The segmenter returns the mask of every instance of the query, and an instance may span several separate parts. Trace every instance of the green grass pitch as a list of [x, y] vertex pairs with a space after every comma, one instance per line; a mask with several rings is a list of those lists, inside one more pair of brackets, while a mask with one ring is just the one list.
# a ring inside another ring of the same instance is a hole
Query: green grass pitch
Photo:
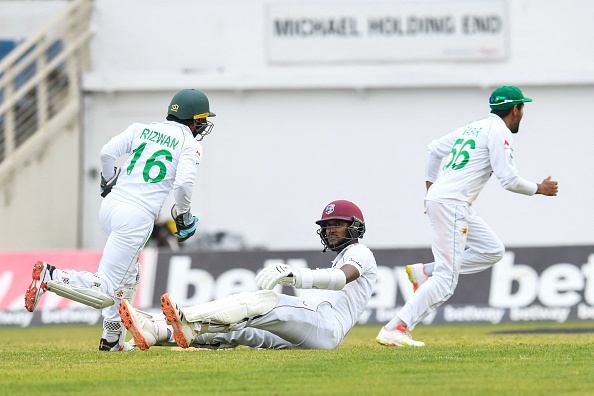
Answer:
[[[425, 348], [388, 348], [375, 343], [374, 338], [381, 326], [356, 326], [338, 349], [329, 351], [289, 351], [253, 350], [243, 347], [232, 350], [217, 351], [155, 347], [146, 352], [138, 351], [127, 353], [100, 353], [97, 349], [101, 328], [96, 326], [0, 327], [0, 395], [37, 394], [110, 395], [136, 395], [181, 394], [189, 391], [193, 394], [240, 395], [554, 395], [594, 395], [594, 333], [586, 331], [594, 329], [594, 322], [565, 323], [534, 323], [491, 325], [443, 325], [419, 326], [414, 332], [414, 337], [427, 343]], [[532, 329], [548, 329], [553, 331], [540, 333], [524, 333], [520, 331]], [[576, 332], [556, 332], [572, 329]], [[519, 331], [511, 334], [504, 331]]]

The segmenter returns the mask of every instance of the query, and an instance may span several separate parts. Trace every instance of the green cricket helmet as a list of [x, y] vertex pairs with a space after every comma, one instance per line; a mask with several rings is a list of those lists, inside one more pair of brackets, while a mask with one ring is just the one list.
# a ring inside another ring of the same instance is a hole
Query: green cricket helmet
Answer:
[[199, 140], [210, 133], [214, 125], [206, 117], [213, 117], [217, 115], [210, 111], [208, 98], [202, 91], [193, 89], [185, 89], [176, 93], [169, 104], [168, 111], [168, 115], [174, 116], [180, 120], [193, 120], [196, 127], [194, 137], [200, 136]]

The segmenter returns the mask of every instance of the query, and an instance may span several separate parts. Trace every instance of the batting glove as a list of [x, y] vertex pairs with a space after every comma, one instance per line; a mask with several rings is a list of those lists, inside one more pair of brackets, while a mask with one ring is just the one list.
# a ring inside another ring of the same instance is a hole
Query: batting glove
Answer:
[[271, 290], [278, 284], [285, 286], [294, 286], [298, 283], [299, 272], [294, 270], [293, 268], [285, 264], [279, 264], [277, 265], [269, 266], [260, 271], [256, 277], [256, 284], [263, 289]]
[[114, 175], [111, 179], [107, 180], [106, 181], [102, 174], [101, 173], [100, 189], [100, 193], [101, 197], [105, 198], [111, 191], [113, 187], [114, 186], [115, 186], [118, 178], [121, 171], [121, 168], [114, 167]]
[[186, 212], [187, 213], [176, 215], [175, 220], [177, 231], [174, 235], [177, 238], [178, 242], [184, 242], [189, 238], [194, 235], [199, 219], [197, 216], [193, 216], [190, 211]]

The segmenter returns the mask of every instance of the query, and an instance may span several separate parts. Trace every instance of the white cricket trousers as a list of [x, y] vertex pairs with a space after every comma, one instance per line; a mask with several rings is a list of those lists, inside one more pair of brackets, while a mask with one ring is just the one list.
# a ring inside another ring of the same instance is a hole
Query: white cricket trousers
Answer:
[[345, 335], [341, 325], [335, 315], [333, 308], [329, 302], [317, 299], [306, 299], [280, 294], [276, 306], [268, 313], [252, 321], [249, 327], [227, 333], [218, 333], [210, 337], [205, 335], [199, 336], [195, 342], [196, 344], [205, 343], [208, 338], [211, 344], [220, 344], [221, 348], [243, 345], [254, 348], [271, 349], [334, 349], [340, 345]]
[[[151, 235], [154, 223], [154, 219], [152, 215], [136, 206], [122, 202], [108, 195], [102, 202], [99, 215], [104, 235], [107, 239], [96, 275], [101, 279], [101, 291], [114, 298], [115, 304], [102, 310], [102, 314], [105, 320], [112, 321], [120, 321], [118, 307], [121, 300], [117, 295], [133, 300], [139, 280], [140, 270], [138, 259], [142, 249]], [[68, 273], [70, 284], [90, 288], [95, 280], [95, 274], [85, 271], [68, 270], [63, 272]]]
[[483, 271], [491, 267], [502, 259], [505, 249], [503, 244], [481, 217], [475, 215], [473, 209], [465, 204], [449, 203], [445, 204], [431, 201], [426, 201], [427, 214], [430, 222], [432, 246], [432, 251], [435, 261], [432, 275], [413, 295], [397, 315], [407, 326], [411, 330], [421, 321], [434, 311], [452, 296], [457, 285], [460, 274], [470, 274]]

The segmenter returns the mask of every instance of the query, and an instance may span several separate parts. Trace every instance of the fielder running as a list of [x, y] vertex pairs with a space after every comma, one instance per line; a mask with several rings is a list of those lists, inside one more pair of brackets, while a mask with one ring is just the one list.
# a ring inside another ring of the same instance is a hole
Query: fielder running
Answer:
[[[121, 300], [134, 300], [140, 278], [139, 256], [153, 229], [155, 221], [169, 193], [173, 190], [176, 208], [175, 219], [177, 230], [176, 236], [179, 242], [185, 241], [195, 233], [198, 218], [190, 213], [194, 182], [202, 153], [202, 145], [198, 142], [212, 131], [213, 124], [206, 118], [216, 116], [210, 111], [208, 98], [200, 90], [186, 89], [175, 94], [170, 103], [166, 121], [148, 124], [135, 123], [109, 141], [101, 150], [101, 175], [100, 192], [103, 199], [100, 211], [100, 221], [107, 241], [96, 273], [59, 269], [42, 261], [35, 263], [32, 275], [32, 281], [25, 295], [25, 307], [30, 313], [34, 311], [42, 294], [48, 291], [98, 309], [102, 309], [103, 320], [103, 332], [99, 347], [100, 351], [119, 351], [133, 349], [125, 340], [126, 329], [121, 324], [118, 307]], [[115, 168], [116, 159], [130, 153], [122, 168]]]
[[[173, 340], [182, 348], [193, 346], [214, 349], [232, 348], [240, 345], [264, 349], [333, 349], [338, 347], [366, 307], [373, 291], [377, 275], [377, 266], [372, 252], [358, 241], [366, 231], [362, 213], [356, 205], [348, 201], [338, 200], [327, 205], [317, 223], [320, 227], [318, 232], [324, 247], [338, 253], [330, 268], [313, 270], [308, 268], [294, 269], [287, 265], [277, 265], [265, 268], [256, 277], [257, 284], [265, 290], [236, 294], [223, 299], [186, 308], [179, 308], [168, 293], [161, 297], [163, 314], [171, 325], [167, 325], [164, 316], [151, 315], [135, 309], [124, 299], [120, 304], [120, 314], [124, 325], [133, 335], [135, 344], [145, 351], [155, 345], [170, 345]], [[275, 293], [272, 289], [277, 285], [292, 286], [303, 289], [314, 289], [304, 298]]]
[[[486, 118], [471, 123], [431, 143], [428, 148], [426, 166], [426, 189], [425, 204], [431, 227], [432, 250], [434, 257], [434, 263], [408, 265], [406, 270], [416, 292], [394, 319], [381, 329], [376, 339], [378, 343], [389, 346], [425, 346], [422, 342], [413, 340], [408, 332], [452, 296], [457, 285], [459, 274], [471, 274], [488, 269], [503, 258], [504, 246], [484, 220], [475, 214], [471, 205], [494, 172], [502, 187], [513, 192], [526, 195], [542, 194], [548, 196], [557, 196], [558, 185], [548, 177], [541, 183], [530, 182], [520, 177], [514, 163], [512, 135], [518, 132], [525, 101], [531, 103], [532, 99], [524, 97], [520, 89], [512, 86], [504, 86], [495, 90], [489, 99], [491, 114]], [[439, 170], [445, 157], [447, 157], [440, 175]]]

